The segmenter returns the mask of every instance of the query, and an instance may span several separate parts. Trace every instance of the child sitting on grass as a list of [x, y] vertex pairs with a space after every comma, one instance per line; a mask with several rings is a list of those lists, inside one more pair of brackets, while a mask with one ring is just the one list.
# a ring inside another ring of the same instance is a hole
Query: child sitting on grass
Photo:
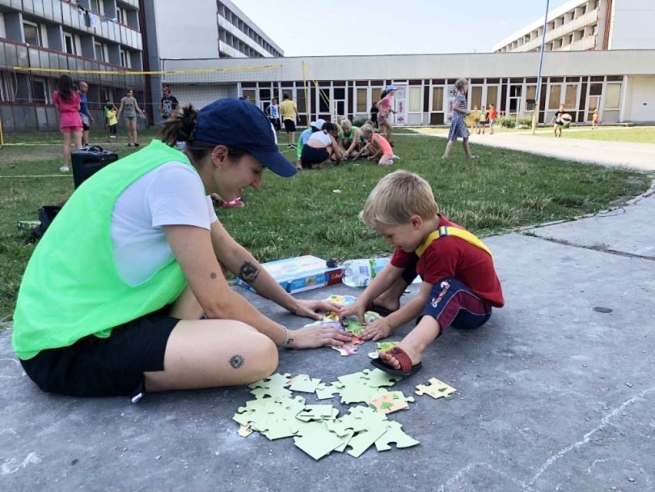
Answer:
[[367, 160], [377, 160], [379, 165], [392, 165], [395, 159], [399, 159], [399, 157], [394, 155], [392, 147], [385, 137], [375, 132], [374, 128], [369, 124], [365, 124], [360, 129], [363, 139], [369, 143], [353, 155], [353, 159], [358, 159], [363, 153], [368, 155]]
[[[388, 266], [376, 276], [353, 305], [342, 308], [339, 313], [340, 320], [354, 314], [365, 324], [364, 312], [368, 309], [387, 316], [368, 325], [361, 334], [364, 340], [377, 340], [388, 337], [394, 331], [417, 317], [417, 324], [397, 346], [380, 354], [372, 363], [380, 369], [393, 375], [410, 376], [421, 370], [421, 358], [427, 346], [449, 326], [461, 329], [477, 329], [490, 319], [492, 307], [501, 308], [504, 304], [501, 285], [496, 273], [491, 252], [478, 238], [439, 213], [430, 184], [418, 175], [405, 171], [396, 171], [384, 177], [376, 186], [366, 201], [361, 219], [396, 248]], [[417, 296], [400, 308], [400, 297], [418, 274], [424, 281]]]

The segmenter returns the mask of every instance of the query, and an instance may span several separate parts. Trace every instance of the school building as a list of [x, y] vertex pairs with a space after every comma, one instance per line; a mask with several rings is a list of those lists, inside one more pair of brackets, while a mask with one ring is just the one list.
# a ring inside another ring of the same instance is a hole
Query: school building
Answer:
[[[449, 123], [453, 83], [462, 76], [470, 79], [468, 106], [495, 104], [501, 116], [519, 117], [532, 115], [536, 97], [539, 52], [515, 53], [406, 55], [315, 57], [266, 59], [267, 63], [278, 68], [266, 72], [246, 70], [256, 64], [256, 60], [167, 60], [166, 70], [225, 69], [235, 71], [240, 68], [239, 82], [203, 83], [202, 77], [194, 78], [193, 74], [167, 77], [182, 104], [192, 102], [201, 107], [208, 102], [208, 95], [215, 94], [234, 96], [243, 95], [264, 109], [276, 95], [281, 101], [283, 93], [289, 93], [297, 104], [304, 123], [315, 118], [334, 119], [336, 115], [354, 119], [367, 118], [373, 101], [377, 101], [384, 86], [392, 83], [399, 88], [395, 97], [395, 125], [440, 125]], [[544, 54], [538, 116], [541, 123], [549, 122], [561, 103], [577, 123], [589, 122], [594, 109], [599, 109], [602, 123], [655, 123], [655, 50], [551, 51]]]
[[[545, 51], [608, 50], [638, 49], [655, 49], [655, 32], [652, 28], [652, 24], [655, 19], [655, 2], [651, 0], [572, 0], [549, 12], [546, 22], [546, 35], [544, 45]], [[526, 26], [494, 46], [492, 51], [498, 53], [540, 51], [543, 36], [544, 18], [543, 17]]]

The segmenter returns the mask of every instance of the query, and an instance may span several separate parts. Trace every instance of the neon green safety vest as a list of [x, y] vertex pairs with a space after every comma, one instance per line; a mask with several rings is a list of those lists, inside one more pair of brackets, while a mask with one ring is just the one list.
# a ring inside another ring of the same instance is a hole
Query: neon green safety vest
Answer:
[[432, 242], [442, 237], [450, 236], [459, 238], [481, 249], [490, 255], [493, 261], [493, 256], [491, 252], [483, 242], [473, 234], [461, 228], [445, 226], [441, 226], [438, 230], [431, 233], [426, 239], [415, 251], [415, 252], [419, 258], [423, 255]]
[[110, 232], [112, 212], [119, 196], [129, 185], [148, 172], [167, 162], [176, 161], [192, 166], [185, 155], [155, 139], [149, 146], [104, 168], [86, 181], [73, 194], [54, 220], [37, 246], [28, 264], [21, 283], [15, 312], [12, 345], [18, 357], [24, 360], [30, 359], [42, 350], [69, 346], [89, 334], [104, 338], [109, 337], [113, 328], [159, 309], [176, 300], [188, 282], [175, 258], [141, 284], [131, 287], [120, 278], [115, 265], [112, 241]]

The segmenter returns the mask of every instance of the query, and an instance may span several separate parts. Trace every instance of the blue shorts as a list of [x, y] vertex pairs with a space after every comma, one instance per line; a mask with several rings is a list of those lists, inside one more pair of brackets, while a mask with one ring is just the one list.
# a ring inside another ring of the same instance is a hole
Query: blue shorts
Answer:
[[425, 316], [431, 316], [438, 321], [440, 328], [440, 336], [443, 332], [449, 326], [462, 329], [472, 329], [479, 328], [487, 322], [491, 315], [492, 308], [490, 303], [480, 298], [468, 287], [460, 281], [453, 278], [447, 278], [433, 286], [429, 300], [426, 304], [422, 313], [417, 320], [417, 324]]

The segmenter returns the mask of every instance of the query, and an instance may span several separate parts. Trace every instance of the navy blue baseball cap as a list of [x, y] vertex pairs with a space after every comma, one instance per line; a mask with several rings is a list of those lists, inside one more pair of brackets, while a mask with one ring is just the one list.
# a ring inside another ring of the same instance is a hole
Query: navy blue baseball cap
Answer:
[[286, 177], [294, 175], [297, 171], [296, 167], [279, 151], [274, 128], [266, 115], [250, 101], [239, 98], [228, 98], [218, 100], [202, 108], [197, 115], [194, 139], [210, 143], [232, 147], [248, 152], [252, 155], [264, 166], [279, 176]]

